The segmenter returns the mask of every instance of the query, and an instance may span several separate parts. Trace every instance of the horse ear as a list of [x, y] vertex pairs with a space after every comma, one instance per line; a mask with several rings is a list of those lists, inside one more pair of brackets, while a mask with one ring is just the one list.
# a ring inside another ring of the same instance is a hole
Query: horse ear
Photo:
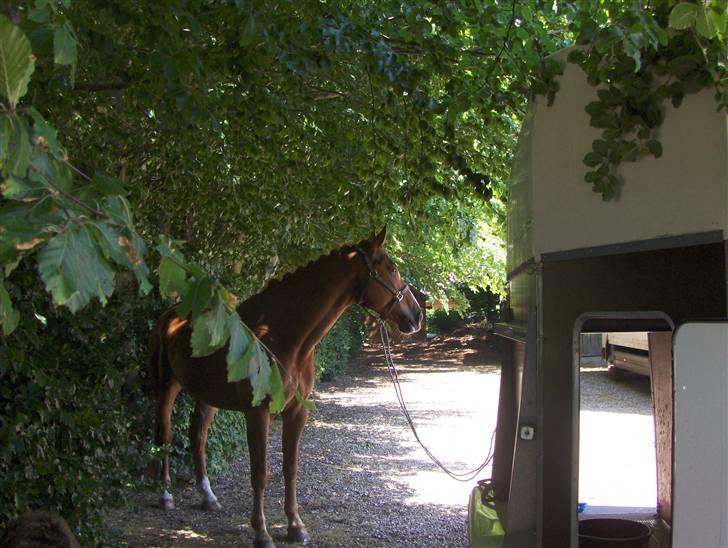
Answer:
[[382, 247], [385, 241], [387, 233], [387, 229], [386, 225], [385, 225], [377, 236], [374, 237], [372, 241], [373, 244], [378, 247]]

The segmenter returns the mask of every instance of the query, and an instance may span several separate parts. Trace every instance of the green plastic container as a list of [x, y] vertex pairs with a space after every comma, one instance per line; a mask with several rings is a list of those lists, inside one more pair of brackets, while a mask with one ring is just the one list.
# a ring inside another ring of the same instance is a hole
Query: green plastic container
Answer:
[[496, 511], [492, 489], [477, 484], [472, 490], [470, 496], [468, 522], [469, 544], [470, 548], [502, 548], [505, 536], [505, 532]]

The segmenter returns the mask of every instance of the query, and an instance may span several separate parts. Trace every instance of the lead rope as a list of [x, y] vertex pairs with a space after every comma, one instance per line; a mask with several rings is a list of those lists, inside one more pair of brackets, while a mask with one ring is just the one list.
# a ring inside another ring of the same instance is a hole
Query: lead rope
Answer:
[[493, 458], [495, 429], [491, 437], [489, 452], [484, 462], [471, 471], [460, 473], [453, 472], [449, 469], [438, 459], [433, 454], [425, 444], [421, 441], [411, 416], [406, 406], [396, 368], [392, 358], [389, 338], [384, 321], [379, 320], [379, 329], [385, 357], [385, 361], [397, 395], [397, 399], [403, 414], [415, 438], [431, 460], [443, 471], [454, 480], [462, 482], [471, 482], [482, 471], [489, 465]]

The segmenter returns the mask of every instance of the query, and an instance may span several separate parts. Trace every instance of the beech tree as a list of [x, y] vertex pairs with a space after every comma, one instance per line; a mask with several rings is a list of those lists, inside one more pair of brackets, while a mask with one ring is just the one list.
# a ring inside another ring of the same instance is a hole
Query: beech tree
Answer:
[[[593, 84], [601, 86], [599, 101], [587, 106], [594, 125], [605, 130], [584, 162], [593, 168], [585, 179], [608, 200], [620, 185], [618, 163], [662, 151], [656, 136], [664, 101], [714, 86], [718, 108], [726, 104], [726, 0], [693, 3], [668, 0], [640, 3], [592, 0], [546, 4], [539, 2], [320, 1], [168, 0], [161, 2], [78, 0], [33, 0], [4, 6], [0, 22], [0, 172], [0, 260], [8, 277], [21, 258], [32, 255], [52, 300], [75, 311], [96, 299], [103, 305], [114, 290], [116, 271], [132, 270], [143, 296], [152, 290], [151, 269], [163, 295], [178, 300], [195, 325], [194, 351], [201, 355], [232, 341], [229, 359], [231, 380], [250, 374], [247, 344], [258, 345], [233, 313], [236, 302], [256, 291], [272, 276], [293, 269], [341, 243], [355, 241], [386, 223], [394, 227], [390, 249], [407, 267], [405, 275], [430, 294], [443, 300], [464, 285], [504, 291], [503, 230], [511, 152], [529, 96], [536, 92], [553, 100], [561, 67], [550, 55], [566, 45], [581, 44], [570, 59], [583, 65]], [[0, 277], [0, 322], [8, 335], [19, 318]], [[259, 396], [275, 390], [263, 382]]]

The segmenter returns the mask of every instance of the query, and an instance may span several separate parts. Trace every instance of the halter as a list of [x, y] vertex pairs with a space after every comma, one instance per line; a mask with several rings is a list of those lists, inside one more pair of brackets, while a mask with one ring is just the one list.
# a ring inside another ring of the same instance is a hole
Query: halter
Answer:
[[381, 320], [386, 321], [396, 305], [402, 301], [406, 292], [412, 292], [406, 282], [401, 289], [397, 290], [383, 279], [375, 269], [368, 255], [364, 249], [359, 246], [354, 246], [355, 251], [362, 257], [369, 271], [369, 276], [365, 284], [360, 293], [358, 300], [358, 304], [362, 305], [369, 283], [373, 280], [380, 284], [389, 292], [393, 295], [393, 299], [386, 310], [383, 314], [377, 311]]

